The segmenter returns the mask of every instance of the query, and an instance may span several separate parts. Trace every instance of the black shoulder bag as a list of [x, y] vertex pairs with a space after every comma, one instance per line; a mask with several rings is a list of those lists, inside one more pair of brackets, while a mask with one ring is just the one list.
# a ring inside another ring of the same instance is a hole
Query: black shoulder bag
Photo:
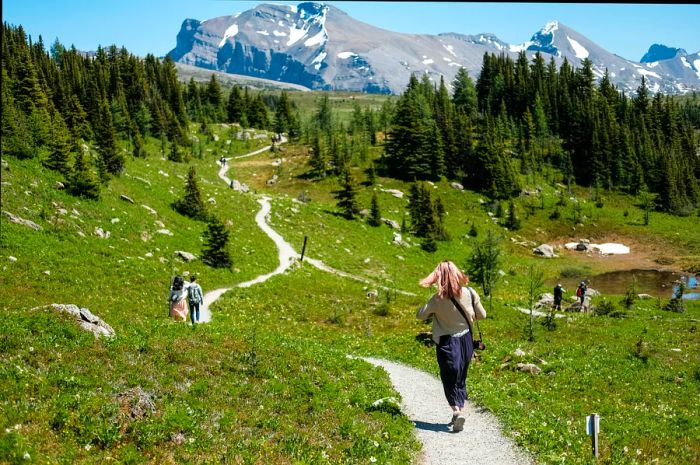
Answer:
[[[483, 337], [477, 320], [475, 319], [479, 333], [479, 339], [475, 340], [472, 327], [470, 322], [465, 312], [458, 301], [453, 297], [451, 297], [452, 302], [459, 311], [463, 317], [466, 321], [473, 341], [473, 346], [475, 350], [485, 350], [486, 347], [483, 341]], [[472, 305], [474, 305], [474, 295], [469, 288], [470, 295], [472, 300]]]

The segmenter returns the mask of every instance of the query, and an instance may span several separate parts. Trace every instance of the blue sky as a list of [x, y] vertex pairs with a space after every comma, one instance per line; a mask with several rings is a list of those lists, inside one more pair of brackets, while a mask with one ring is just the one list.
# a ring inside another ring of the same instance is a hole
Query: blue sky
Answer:
[[[638, 62], [653, 42], [683, 48], [691, 54], [700, 50], [700, 4], [635, 4], [511, 3], [423, 2], [328, 2], [355, 18], [381, 28], [401, 32], [434, 34], [444, 32], [471, 34], [491, 32], [507, 43], [521, 43], [527, 40], [550, 20], [557, 20], [579, 32], [609, 51]], [[21, 24], [35, 39], [41, 33], [45, 43], [51, 43], [57, 36], [64, 45], [74, 45], [81, 50], [93, 50], [99, 45], [124, 45], [131, 52], [142, 56], [149, 52], [161, 57], [174, 47], [176, 35], [184, 18], [207, 19], [241, 12], [265, 2], [217, 0], [2, 0], [3, 21], [16, 25]]]

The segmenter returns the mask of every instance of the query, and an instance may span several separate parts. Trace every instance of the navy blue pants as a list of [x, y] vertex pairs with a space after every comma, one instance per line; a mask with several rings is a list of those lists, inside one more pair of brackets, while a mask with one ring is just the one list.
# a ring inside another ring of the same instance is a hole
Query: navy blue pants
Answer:
[[468, 332], [464, 335], [457, 337], [446, 335], [441, 337], [436, 349], [437, 359], [440, 370], [440, 375], [445, 395], [450, 406], [455, 406], [464, 407], [465, 400], [467, 399], [466, 382], [467, 374], [469, 366], [473, 353], [473, 345], [472, 334]]
[[200, 303], [198, 302], [189, 302], [190, 314], [190, 318], [193, 325], [195, 322], [199, 322], [200, 308]]

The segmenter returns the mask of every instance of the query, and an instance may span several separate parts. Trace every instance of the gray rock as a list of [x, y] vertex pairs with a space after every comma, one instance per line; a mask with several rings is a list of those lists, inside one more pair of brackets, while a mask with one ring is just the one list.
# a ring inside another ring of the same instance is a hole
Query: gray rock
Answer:
[[531, 363], [518, 363], [516, 366], [519, 371], [526, 372], [536, 375], [540, 373], [541, 373], [542, 370], [536, 365]]
[[452, 182], [451, 185], [452, 188], [462, 191], [464, 190], [464, 188], [462, 184], [456, 182]]
[[17, 258], [13, 256], [10, 256], [8, 257], [9, 261], [14, 262], [18, 261], [17, 260]]
[[397, 221], [385, 218], [381, 218], [381, 221], [388, 225], [393, 229], [400, 230], [401, 228], [400, 224]]
[[552, 246], [548, 244], [543, 244], [533, 249], [533, 254], [547, 258], [557, 257], [554, 253], [554, 250]]
[[55, 188], [59, 190], [61, 190], [65, 189], [65, 185], [62, 182], [58, 181], [55, 184]]
[[120, 412], [133, 420], [139, 420], [156, 413], [156, 409], [152, 394], [143, 390], [140, 385], [120, 393], [116, 396], [121, 408], [120, 407]]
[[158, 215], [157, 211], [150, 207], [144, 204], [141, 206], [146, 209], [150, 213], [156, 216]]
[[94, 234], [99, 237], [105, 239], [109, 238], [110, 237], [110, 233], [109, 231], [105, 231], [100, 227], [96, 227], [94, 231]]
[[196, 260], [197, 258], [194, 254], [184, 251], [175, 251], [174, 254], [175, 256], [180, 258], [186, 262], [190, 262]]
[[24, 219], [13, 214], [7, 211], [2, 210], [2, 214], [4, 215], [13, 223], [23, 225], [28, 227], [37, 231], [41, 231], [44, 229], [39, 225], [32, 221]]
[[134, 204], [134, 200], [124, 194], [121, 194], [120, 197], [120, 199], [128, 202], [132, 204]]
[[164, 228], [163, 229], [159, 229], [157, 232], [160, 234], [171, 236], [175, 235], [169, 230]]
[[92, 333], [97, 338], [104, 336], [107, 337], [113, 337], [115, 333], [111, 326], [104, 322], [102, 319], [95, 315], [86, 308], [80, 308], [73, 304], [52, 304], [44, 307], [36, 307], [35, 309], [50, 307], [56, 311], [69, 314], [74, 317], [76, 323], [80, 325], [81, 328]]

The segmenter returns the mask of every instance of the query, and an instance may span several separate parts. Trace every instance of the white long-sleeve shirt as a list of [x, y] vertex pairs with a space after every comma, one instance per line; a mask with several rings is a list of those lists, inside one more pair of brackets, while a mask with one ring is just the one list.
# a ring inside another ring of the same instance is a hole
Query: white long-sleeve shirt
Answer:
[[[441, 336], [446, 335], [455, 335], [468, 332], [469, 327], [460, 312], [449, 298], [445, 299], [441, 299], [436, 292], [428, 302], [419, 309], [416, 315], [417, 318], [424, 321], [433, 316], [432, 329], [432, 338], [437, 344]], [[462, 292], [459, 298], [456, 299], [461, 305], [471, 324], [476, 320], [482, 320], [486, 318], [486, 312], [481, 303], [480, 298], [474, 289], [462, 287]]]

